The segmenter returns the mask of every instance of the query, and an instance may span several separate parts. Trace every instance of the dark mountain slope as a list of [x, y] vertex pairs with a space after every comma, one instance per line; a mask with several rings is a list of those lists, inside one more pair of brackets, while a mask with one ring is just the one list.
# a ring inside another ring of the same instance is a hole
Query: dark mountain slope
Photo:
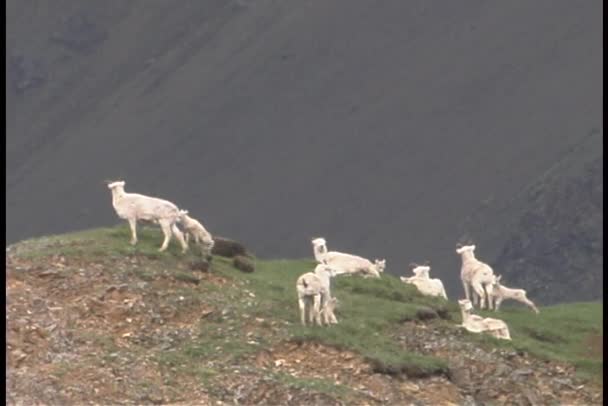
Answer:
[[[261, 256], [311, 256], [310, 237], [323, 235], [331, 248], [388, 259], [388, 272], [403, 273], [407, 262], [431, 258], [434, 274], [444, 278], [451, 296], [459, 294], [457, 258], [452, 250], [466, 220], [484, 200], [505, 201], [538, 178], [561, 157], [565, 149], [596, 128], [601, 133], [601, 2], [537, 1], [447, 3], [443, 2], [287, 1], [146, 1], [90, 3], [68, 0], [52, 6], [40, 1], [8, 1], [7, 82], [7, 240], [12, 240], [118, 222], [102, 179], [124, 177], [128, 190], [169, 198], [203, 220], [209, 229], [244, 241]], [[478, 237], [480, 255], [489, 260], [502, 248]], [[594, 141], [596, 157], [600, 157], [601, 136]]]

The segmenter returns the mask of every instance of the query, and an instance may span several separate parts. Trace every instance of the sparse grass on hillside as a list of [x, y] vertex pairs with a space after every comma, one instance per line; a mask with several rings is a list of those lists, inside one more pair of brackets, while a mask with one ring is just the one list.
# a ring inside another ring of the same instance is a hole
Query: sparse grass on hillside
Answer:
[[[154, 357], [162, 368], [181, 371], [206, 386], [213, 387], [214, 380], [220, 379], [227, 365], [261, 349], [286, 341], [322, 343], [361, 354], [379, 372], [393, 374], [404, 372], [409, 376], [420, 377], [446, 373], [448, 366], [443, 359], [407, 351], [391, 337], [391, 332], [405, 320], [415, 320], [417, 310], [423, 307], [447, 311], [452, 320], [435, 322], [453, 325], [460, 323], [460, 314], [456, 303], [422, 296], [413, 286], [404, 284], [390, 274], [378, 279], [339, 276], [332, 281], [332, 292], [340, 301], [337, 313], [339, 324], [329, 327], [301, 327], [295, 289], [296, 277], [315, 268], [313, 260], [255, 260], [256, 272], [244, 273], [234, 268], [230, 259], [215, 256], [212, 263], [211, 274], [231, 282], [223, 285], [200, 283], [190, 273], [185, 264], [198, 258], [193, 249], [183, 256], [174, 240], [166, 253], [157, 253], [162, 239], [159, 229], [140, 227], [138, 246], [129, 246], [129, 231], [125, 225], [24, 241], [11, 247], [11, 254], [34, 260], [60, 255], [80, 261], [101, 262], [114, 272], [133, 276], [140, 281], [152, 283], [160, 278], [170, 278], [182, 284], [163, 300], [179, 302], [180, 308], [210, 305], [215, 309], [192, 322], [199, 325], [197, 334], [190, 339], [181, 341], [171, 352], [159, 352]], [[590, 353], [586, 347], [590, 337], [603, 335], [601, 303], [578, 303], [542, 308], [538, 316], [525, 309], [506, 308], [499, 313], [483, 313], [488, 316], [502, 318], [509, 324], [513, 341], [507, 342], [483, 335], [468, 334], [464, 336], [485, 345], [523, 350], [535, 356], [572, 363], [585, 377], [601, 378], [603, 362], [601, 355]], [[314, 387], [325, 392], [346, 393], [345, 388], [316, 381], [276, 375], [277, 379], [298, 387]], [[133, 256], [146, 257], [146, 267], [114, 267], [113, 260]]]
[[594, 343], [603, 336], [603, 309], [600, 303], [571, 303], [558, 305], [542, 307], [541, 312], [538, 316], [524, 308], [517, 308], [502, 307], [499, 313], [487, 311], [478, 313], [488, 317], [497, 317], [507, 321], [513, 340], [509, 342], [494, 340], [486, 336], [471, 335], [473, 338], [485, 344], [521, 350], [543, 359], [564, 361], [575, 366], [580, 374], [587, 378], [601, 379], [603, 370], [603, 356], [601, 348], [597, 348]]

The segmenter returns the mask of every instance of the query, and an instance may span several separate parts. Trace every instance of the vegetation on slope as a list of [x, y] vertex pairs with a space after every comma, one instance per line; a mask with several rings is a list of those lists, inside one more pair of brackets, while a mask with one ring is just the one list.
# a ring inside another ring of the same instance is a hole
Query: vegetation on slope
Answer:
[[[215, 256], [210, 272], [203, 273], [190, 270], [191, 264], [200, 259], [192, 251], [182, 256], [176, 244], [171, 244], [167, 253], [157, 253], [161, 238], [157, 229], [141, 228], [137, 247], [130, 247], [128, 227], [120, 226], [24, 241], [8, 248], [8, 271], [9, 315], [25, 314], [37, 300], [64, 309], [57, 323], [74, 341], [70, 351], [82, 351], [69, 363], [51, 355], [53, 346], [38, 345], [39, 349], [25, 355], [11, 352], [8, 365], [15, 367], [21, 362], [39, 363], [51, 359], [47, 373], [60, 379], [88, 368], [120, 370], [144, 362], [146, 375], [134, 380], [128, 388], [114, 385], [104, 393], [109, 399], [118, 400], [121, 392], [141, 402], [157, 388], [165, 388], [156, 398], [176, 400], [189, 384], [195, 399], [203, 395], [224, 400], [235, 393], [229, 378], [236, 371], [253, 381], [263, 375], [263, 382], [307, 394], [311, 391], [344, 400], [361, 399], [362, 394], [349, 385], [313, 376], [303, 376], [258, 365], [263, 353], [288, 345], [323, 345], [358, 357], [369, 366], [369, 372], [420, 379], [436, 376], [453, 379], [448, 361], [437, 354], [426, 354], [403, 345], [401, 338], [418, 322], [421, 308], [441, 316], [422, 324], [442, 332], [442, 337], [462, 339], [489, 348], [528, 353], [534, 357], [573, 364], [586, 378], [600, 379], [603, 363], [592, 340], [603, 335], [601, 304], [589, 303], [543, 307], [539, 317], [525, 309], [507, 307], [497, 316], [506, 320], [511, 330], [512, 342], [462, 332], [458, 307], [455, 303], [421, 296], [414, 288], [389, 275], [384, 275], [380, 280], [338, 276], [333, 282], [332, 291], [340, 303], [337, 313], [339, 324], [329, 327], [301, 327], [294, 285], [298, 276], [314, 268], [313, 260], [255, 260], [256, 272], [243, 273], [233, 267], [231, 259]], [[86, 400], [73, 394], [56, 400]], [[123, 371], [121, 375], [127, 382], [132, 374]], [[9, 348], [19, 344], [9, 336]], [[25, 285], [33, 289], [16, 294]], [[45, 331], [42, 317], [37, 327]], [[310, 402], [312, 398], [302, 396], [301, 402]], [[250, 394], [248, 400], [253, 402], [258, 395]]]

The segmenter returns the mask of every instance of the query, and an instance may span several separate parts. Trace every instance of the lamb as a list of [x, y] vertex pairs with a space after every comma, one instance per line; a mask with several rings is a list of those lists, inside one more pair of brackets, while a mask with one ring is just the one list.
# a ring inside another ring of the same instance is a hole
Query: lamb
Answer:
[[324, 264], [318, 264], [315, 268], [314, 272], [309, 272], [302, 275], [298, 278], [296, 284], [301, 320], [302, 325], [306, 326], [306, 320], [319, 325], [326, 324], [333, 324], [338, 323], [333, 312], [337, 302], [331, 297], [330, 290], [330, 278], [336, 276], [336, 271], [332, 268]]
[[184, 229], [185, 241], [189, 244], [189, 237], [192, 235], [194, 242], [200, 245], [204, 256], [209, 256], [214, 245], [214, 241], [211, 235], [199, 221], [189, 216], [187, 210], [180, 210], [180, 221]]
[[[480, 308], [484, 310], [486, 300], [491, 292], [494, 275], [492, 268], [487, 264], [476, 259], [474, 252], [476, 245], [467, 245], [463, 246], [457, 245], [456, 253], [460, 255], [462, 260], [461, 271], [461, 278], [465, 292], [465, 296], [467, 300], [471, 299], [469, 293], [469, 286], [473, 287], [475, 304], [479, 306], [479, 300], [481, 297], [481, 303]], [[488, 299], [488, 308], [492, 310], [492, 302]]]
[[374, 277], [379, 278], [386, 266], [386, 260], [375, 259], [374, 263], [364, 258], [349, 254], [334, 251], [328, 252], [325, 239], [321, 238], [317, 238], [312, 240], [314, 256], [317, 262], [329, 265], [336, 269], [337, 274], [361, 274], [365, 277]]
[[526, 291], [522, 289], [514, 289], [504, 286], [500, 283], [501, 275], [494, 278], [494, 282], [492, 288], [492, 294], [490, 300], [495, 300], [494, 310], [498, 312], [501, 302], [506, 299], [510, 299], [518, 301], [526, 305], [532, 309], [536, 314], [540, 313], [538, 309], [532, 301], [528, 299], [526, 295]]
[[472, 314], [471, 312], [473, 308], [472, 303], [467, 299], [463, 299], [458, 301], [461, 310], [462, 320], [462, 326], [471, 332], [476, 333], [486, 332], [495, 337], [501, 339], [511, 340], [511, 339], [508, 327], [504, 321], [502, 320], [491, 318], [484, 318], [480, 316]]
[[108, 188], [112, 191], [112, 203], [116, 212], [119, 217], [128, 221], [131, 229], [131, 244], [136, 245], [138, 241], [137, 239], [136, 226], [138, 220], [150, 221], [159, 224], [164, 235], [164, 240], [159, 251], [165, 251], [173, 234], [176, 237], [182, 246], [182, 253], [187, 250], [188, 246], [184, 239], [183, 235], [176, 225], [180, 217], [180, 212], [176, 205], [168, 201], [161, 199], [133, 193], [126, 193], [124, 190], [125, 181], [116, 181], [108, 184]]
[[437, 296], [442, 297], [447, 300], [447, 295], [441, 280], [436, 278], [432, 279], [429, 276], [430, 266], [425, 265], [411, 264], [415, 266], [412, 271], [415, 275], [411, 277], [400, 277], [401, 281], [408, 284], [413, 284], [422, 294], [430, 296]]

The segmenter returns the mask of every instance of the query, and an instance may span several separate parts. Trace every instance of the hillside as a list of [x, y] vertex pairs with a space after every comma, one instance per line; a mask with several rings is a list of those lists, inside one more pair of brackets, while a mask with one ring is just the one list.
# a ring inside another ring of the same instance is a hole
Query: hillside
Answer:
[[504, 404], [602, 404], [602, 305], [587, 303], [542, 307], [538, 316], [526, 310], [506, 307], [498, 316], [508, 322], [513, 340], [509, 343], [474, 335], [457, 327], [461, 317], [454, 302], [426, 298], [388, 274], [377, 280], [341, 276], [333, 281], [333, 293], [339, 300], [338, 325], [322, 328], [301, 328], [295, 295], [295, 278], [313, 267], [312, 260], [255, 260], [255, 273], [243, 273], [232, 267], [232, 259], [215, 255], [207, 273], [191, 269], [200, 260], [192, 252], [182, 256], [174, 243], [163, 255], [156, 251], [161, 238], [158, 229], [142, 229], [137, 248], [128, 245], [128, 228], [121, 226], [22, 241], [7, 248], [7, 404], [81, 404], [90, 403], [153, 404], [414, 404], [418, 405], [499, 403]]
[[[602, 159], [602, 1], [590, 0], [576, 3], [568, 0], [436, 2], [425, 0], [371, 2], [362, 0], [313, 1], [235, 0], [144, 0], [89, 2], [78, 0], [8, 0], [7, 9], [6, 95], [7, 105], [7, 241], [13, 242], [32, 237], [102, 226], [116, 220], [103, 179], [125, 178], [126, 190], [167, 198], [202, 220], [212, 233], [215, 229], [244, 242], [263, 257], [294, 258], [310, 256], [310, 237], [325, 236], [330, 249], [387, 259], [387, 273], [402, 274], [410, 261], [432, 260], [434, 273], [443, 278], [452, 297], [460, 291], [455, 243], [465, 231], [478, 241], [480, 255], [494, 266], [544, 255], [535, 243], [525, 250], [512, 249], [510, 241], [529, 237], [527, 228], [506, 227], [526, 215], [526, 198], [502, 211], [503, 204], [535, 183], [566, 154], [576, 163], [584, 158], [569, 148], [594, 131], [597, 135], [588, 141], [595, 159]], [[570, 300], [597, 300], [599, 292], [571, 283], [571, 275], [543, 264], [525, 271], [549, 273], [539, 281], [559, 290], [568, 283]], [[590, 254], [567, 238], [568, 225], [555, 216], [550, 221], [558, 239], [564, 240], [591, 282], [602, 278], [595, 259], [602, 251]], [[577, 165], [563, 167], [558, 178], [584, 177]], [[465, 220], [482, 209], [485, 213], [478, 231]], [[547, 204], [554, 194], [541, 188], [539, 198]], [[556, 299], [537, 289], [538, 301], [552, 302]], [[588, 207], [588, 200], [571, 200], [578, 211]], [[496, 230], [497, 238], [487, 237], [485, 230]], [[591, 233], [602, 233], [598, 220]]]

